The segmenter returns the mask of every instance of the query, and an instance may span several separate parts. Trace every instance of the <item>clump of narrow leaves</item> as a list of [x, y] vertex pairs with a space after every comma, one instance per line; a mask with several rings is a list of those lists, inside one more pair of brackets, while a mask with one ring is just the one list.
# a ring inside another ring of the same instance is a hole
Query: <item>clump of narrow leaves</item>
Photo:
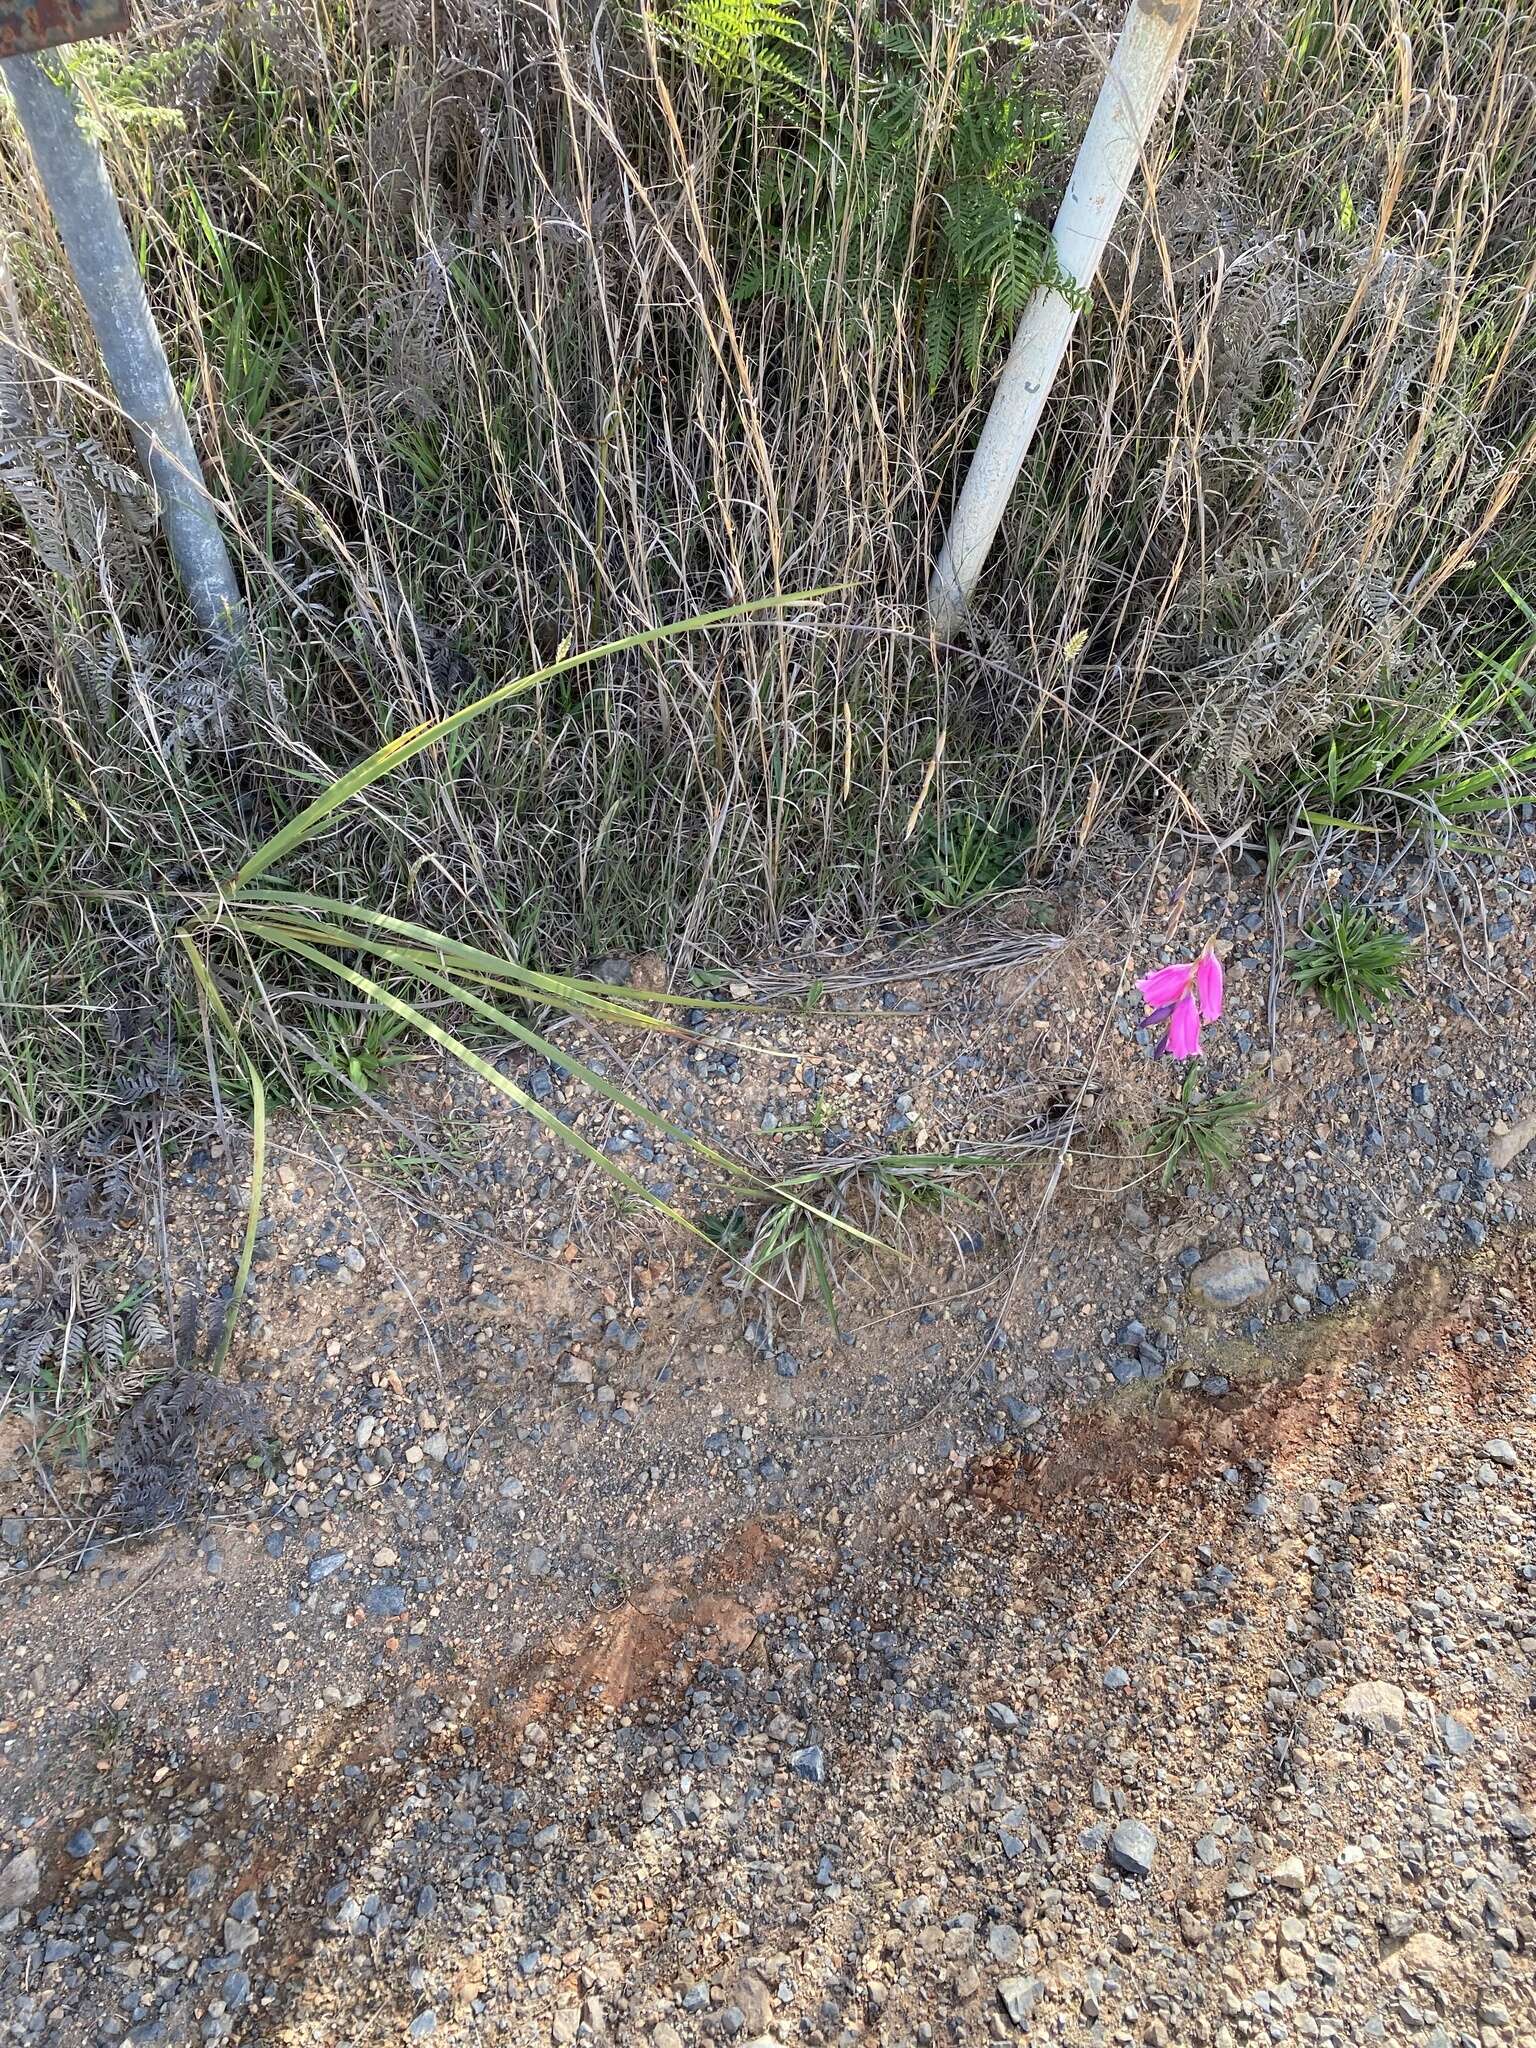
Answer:
[[1208, 1188], [1230, 1169], [1236, 1157], [1243, 1132], [1258, 1111], [1254, 1099], [1240, 1090], [1228, 1090], [1206, 1095], [1196, 1093], [1194, 1072], [1187, 1073], [1178, 1095], [1152, 1120], [1144, 1144], [1149, 1159], [1158, 1167], [1161, 1184], [1167, 1189], [1186, 1167], [1197, 1167]]
[[1343, 1028], [1352, 1029], [1373, 1009], [1399, 995], [1404, 989], [1403, 970], [1414, 949], [1413, 941], [1391, 930], [1379, 916], [1358, 905], [1331, 906], [1308, 926], [1304, 939], [1290, 952], [1290, 969], [1298, 991], [1321, 1002]]

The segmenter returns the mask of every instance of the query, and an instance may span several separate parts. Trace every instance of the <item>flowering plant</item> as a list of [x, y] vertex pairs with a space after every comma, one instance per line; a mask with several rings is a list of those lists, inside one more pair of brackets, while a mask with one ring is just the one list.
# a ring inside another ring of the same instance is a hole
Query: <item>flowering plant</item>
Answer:
[[1224, 982], [1222, 965], [1209, 947], [1194, 961], [1177, 963], [1154, 970], [1137, 981], [1136, 986], [1146, 1002], [1149, 1022], [1166, 1022], [1167, 1028], [1161, 1051], [1176, 1059], [1196, 1058], [1201, 1052], [1200, 1033], [1202, 1024], [1214, 1023], [1222, 1014]]

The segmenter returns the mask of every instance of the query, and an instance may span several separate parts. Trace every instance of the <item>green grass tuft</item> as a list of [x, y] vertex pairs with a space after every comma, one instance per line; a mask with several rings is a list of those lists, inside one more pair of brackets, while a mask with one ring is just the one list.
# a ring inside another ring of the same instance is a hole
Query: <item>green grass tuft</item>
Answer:
[[793, 1169], [738, 1202], [701, 1220], [701, 1231], [734, 1263], [740, 1286], [761, 1289], [767, 1313], [776, 1297], [799, 1306], [815, 1298], [836, 1328], [839, 1275], [848, 1256], [897, 1254], [901, 1228], [911, 1212], [941, 1214], [954, 1203], [972, 1204], [971, 1188], [981, 1177], [997, 1173], [1058, 1141], [1059, 1133], [1046, 1133], [1012, 1144], [942, 1153], [884, 1152], [835, 1157]]
[[1185, 1075], [1178, 1096], [1151, 1121], [1144, 1142], [1146, 1154], [1158, 1171], [1161, 1184], [1166, 1190], [1187, 1167], [1197, 1167], [1208, 1189], [1230, 1170], [1237, 1156], [1243, 1132], [1257, 1114], [1258, 1104], [1245, 1091], [1227, 1090], [1208, 1095], [1196, 1094], [1194, 1072]]
[[1300, 993], [1319, 999], [1342, 1027], [1355, 1030], [1370, 1011], [1404, 992], [1403, 970], [1415, 949], [1413, 940], [1391, 931], [1382, 919], [1360, 905], [1331, 906], [1308, 926], [1306, 936], [1290, 953], [1290, 971]]
[[1340, 829], [1352, 833], [1423, 833], [1443, 842], [1475, 834], [1528, 796], [1536, 768], [1536, 613], [1506, 585], [1505, 590], [1521, 624], [1504, 653], [1479, 656], [1449, 690], [1442, 682], [1413, 701], [1380, 696], [1363, 702], [1342, 718], [1272, 796], [1272, 810], [1285, 825], [1311, 835]]

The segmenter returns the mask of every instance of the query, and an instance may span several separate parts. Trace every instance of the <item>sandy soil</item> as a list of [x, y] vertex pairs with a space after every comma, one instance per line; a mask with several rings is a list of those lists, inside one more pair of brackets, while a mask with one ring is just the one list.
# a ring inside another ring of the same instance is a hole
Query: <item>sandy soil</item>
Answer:
[[[1426, 949], [1414, 999], [1359, 1040], [1270, 991], [1263, 931], [1227, 903], [1230, 1003], [1209, 1083], [1250, 1087], [1258, 1110], [1235, 1171], [1214, 1189], [1149, 1176], [1133, 1136], [1171, 1080], [1141, 1042], [1127, 980], [1148, 940], [1003, 926], [910, 960], [820, 975], [823, 1008], [718, 1027], [686, 1046], [582, 1046], [691, 1121], [779, 1162], [837, 1150], [1013, 1143], [1013, 1163], [891, 1231], [909, 1257], [843, 1261], [837, 1317], [738, 1285], [718, 1254], [574, 1173], [527, 1119], [453, 1075], [402, 1073], [389, 1100], [412, 1134], [278, 1119], [257, 1288], [242, 1312], [232, 1364], [263, 1413], [261, 1443], [173, 1527], [138, 1535], [113, 1510], [122, 1469], [38, 1457], [38, 1414], [5, 1418], [4, 1720], [0, 1720], [0, 2039], [55, 2042], [744, 2041], [1531, 2041], [1535, 1388], [1523, 1118], [1536, 1091], [1525, 918], [1488, 949], [1473, 995], [1449, 994], [1455, 938]], [[239, 1234], [243, 1159], [205, 1142], [167, 1163], [170, 1294], [210, 1295]], [[697, 1214], [720, 1190], [618, 1115], [583, 1125]], [[1259, 1260], [1266, 1284], [1225, 1308], [1201, 1296], [1198, 1262], [1217, 1252]], [[92, 1254], [121, 1268], [153, 1243], [128, 1214]], [[575, 1084], [551, 1075], [549, 1099], [580, 1114]]]

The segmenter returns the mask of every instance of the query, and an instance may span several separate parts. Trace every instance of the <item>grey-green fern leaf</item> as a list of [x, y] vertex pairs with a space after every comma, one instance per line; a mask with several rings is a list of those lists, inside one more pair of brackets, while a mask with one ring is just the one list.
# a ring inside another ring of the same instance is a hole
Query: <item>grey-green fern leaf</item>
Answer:
[[929, 293], [924, 322], [924, 354], [929, 392], [936, 388], [951, 361], [960, 320], [960, 295], [958, 285], [952, 277], [943, 277], [935, 284]]

